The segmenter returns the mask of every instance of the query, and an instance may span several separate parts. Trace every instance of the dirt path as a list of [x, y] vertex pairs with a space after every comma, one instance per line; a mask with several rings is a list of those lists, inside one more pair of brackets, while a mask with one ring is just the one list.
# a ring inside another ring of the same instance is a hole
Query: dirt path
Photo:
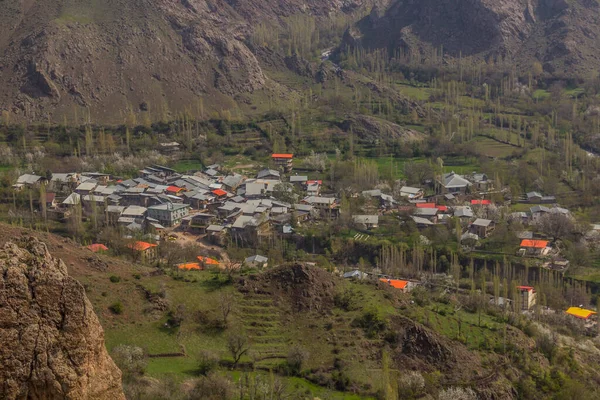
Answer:
[[196, 245], [204, 249], [214, 252], [218, 253], [220, 261], [224, 264], [231, 263], [228, 255], [224, 249], [218, 246], [207, 243], [203, 239], [199, 239], [200, 236], [182, 233], [183, 232], [175, 232], [171, 231], [173, 232], [169, 232], [168, 236], [174, 235], [178, 238], [177, 241], [179, 244], [190, 243]]

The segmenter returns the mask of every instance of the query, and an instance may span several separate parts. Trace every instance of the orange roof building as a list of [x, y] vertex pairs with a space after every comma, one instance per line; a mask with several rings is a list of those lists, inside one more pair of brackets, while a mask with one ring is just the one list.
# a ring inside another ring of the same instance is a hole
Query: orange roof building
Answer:
[[585, 309], [578, 307], [570, 307], [570, 308], [566, 310], [566, 313], [580, 319], [586, 320], [590, 318], [592, 316], [597, 314], [597, 312], [590, 310]]
[[409, 281], [393, 279], [381, 278], [380, 279], [381, 282], [387, 283], [391, 286], [397, 289], [403, 290], [407, 289], [408, 285], [409, 285]]
[[127, 245], [131, 249], [139, 251], [145, 251], [151, 248], [153, 248], [157, 247], [157, 245], [141, 241], [137, 241], [132, 244]]
[[221, 189], [216, 189], [211, 192], [217, 196], [221, 197], [227, 195], [227, 192]]
[[435, 203], [416, 203], [416, 207], [419, 208], [437, 208]]
[[187, 271], [194, 270], [203, 270], [203, 268], [200, 264], [195, 262], [190, 262], [192, 263], [183, 263], [178, 265], [178, 269], [183, 270], [189, 270]]
[[481, 200], [476, 199], [472, 200], [471, 199], [471, 204], [474, 205], [491, 205], [491, 200], [485, 199]]
[[201, 264], [206, 265], [210, 265], [217, 266], [221, 264], [216, 260], [212, 258], [200, 256], [197, 257]]
[[93, 252], [96, 253], [96, 252], [107, 251], [109, 250], [108, 247], [103, 244], [91, 244], [85, 247], [87, 248]]
[[545, 240], [541, 240], [523, 239], [520, 246], [524, 248], [528, 248], [543, 249], [547, 247], [549, 242]]
[[166, 190], [168, 192], [177, 194], [184, 190], [184, 189], [173, 185], [172, 186], [168, 186]]
[[293, 166], [293, 154], [286, 154], [276, 153], [271, 155], [274, 164], [288, 172], [290, 172]]

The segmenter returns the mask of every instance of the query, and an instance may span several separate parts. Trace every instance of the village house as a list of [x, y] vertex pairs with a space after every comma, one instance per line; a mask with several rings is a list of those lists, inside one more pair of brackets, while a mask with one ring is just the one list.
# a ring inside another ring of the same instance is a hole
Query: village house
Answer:
[[517, 286], [517, 290], [519, 291], [520, 297], [520, 302], [522, 310], [530, 310], [535, 306], [536, 302], [536, 293], [534, 288], [530, 286]]
[[537, 205], [530, 208], [531, 218], [533, 222], [537, 222], [545, 215], [550, 212], [550, 209], [544, 206], [538, 205]]
[[490, 220], [478, 218], [471, 225], [471, 230], [470, 228], [471, 233], [477, 234], [481, 238], [486, 238], [493, 231], [495, 227], [495, 222]]
[[147, 211], [148, 213], [148, 217], [158, 220], [160, 224], [166, 227], [171, 227], [176, 226], [180, 224], [182, 219], [189, 214], [190, 206], [187, 204], [179, 204], [168, 203], [164, 204], [148, 207]]
[[236, 173], [235, 174], [226, 176], [227, 177], [223, 178], [222, 183], [225, 189], [233, 192], [243, 183], [244, 179], [245, 178], [241, 175]]
[[52, 209], [57, 207], [56, 197], [56, 193], [46, 193], [45, 198], [45, 203], [46, 209]]
[[61, 207], [66, 208], [71, 208], [77, 205], [81, 204], [81, 197], [78, 193], [73, 193], [66, 197], [61, 203]]
[[269, 218], [264, 216], [256, 217], [244, 215], [240, 215], [231, 226], [231, 237], [234, 242], [240, 245], [247, 245], [251, 246], [259, 244], [263, 238], [267, 237], [271, 232], [271, 228]]
[[337, 217], [339, 213], [339, 205], [336, 199], [332, 197], [308, 196], [302, 200], [302, 203], [312, 205], [315, 209], [319, 211], [322, 217], [326, 217], [333, 218]]
[[276, 153], [271, 156], [274, 165], [278, 168], [280, 168], [286, 172], [290, 172], [292, 170], [293, 164], [293, 154], [286, 154]]
[[146, 216], [147, 212], [147, 208], [139, 206], [132, 205], [125, 208], [122, 212], [119, 219], [124, 218], [129, 218], [134, 221], [138, 223], [142, 223]]
[[422, 208], [416, 208], [414, 212], [414, 216], [429, 220], [430, 222], [434, 224], [438, 222], [438, 214], [439, 210], [437, 207], [431, 208], [426, 207]]
[[106, 206], [105, 197], [91, 194], [81, 196], [83, 208], [86, 214], [103, 213]]
[[543, 196], [541, 193], [534, 191], [526, 193], [526, 199], [528, 203], [539, 204], [551, 204], [556, 202], [556, 200], [555, 196]]
[[534, 256], [538, 257], [547, 255], [551, 249], [548, 246], [548, 241], [544, 240], [524, 239], [521, 242], [519, 251], [523, 256], [527, 255], [528, 256]]
[[307, 176], [303, 176], [293, 175], [289, 177], [290, 184], [291, 183], [297, 185], [301, 185], [301, 186], [305, 185], [308, 180], [308, 178]]
[[208, 213], [198, 213], [196, 214], [187, 216], [182, 219], [182, 225], [183, 229], [189, 232], [200, 234], [205, 234], [208, 227], [216, 223], [217, 219], [217, 215]]
[[257, 179], [275, 180], [279, 181], [281, 179], [281, 175], [279, 171], [272, 169], [264, 169], [260, 171], [259, 171], [257, 175]]
[[564, 312], [568, 315], [572, 316], [581, 320], [587, 321], [591, 319], [592, 317], [597, 315], [597, 312], [579, 307], [570, 307]]
[[207, 238], [211, 243], [221, 246], [225, 245], [225, 241], [227, 233], [227, 228], [221, 225], [213, 224], [215, 225], [210, 225], [206, 228]]
[[46, 178], [37, 175], [31, 174], [25, 174], [18, 177], [17, 182], [13, 186], [16, 190], [20, 190], [24, 187], [29, 187], [29, 188], [33, 187], [38, 186], [46, 183]]
[[244, 260], [244, 264], [249, 267], [254, 268], [266, 268], [268, 265], [268, 258], [261, 255], [254, 255], [249, 257]]
[[107, 206], [105, 211], [106, 215], [105, 220], [108, 225], [115, 226], [117, 225], [118, 220], [121, 216], [126, 207], [123, 206], [122, 206], [111, 205]]
[[377, 215], [353, 215], [352, 217], [354, 224], [364, 229], [374, 229], [378, 227], [379, 220], [379, 216]]
[[86, 181], [79, 184], [75, 189], [75, 193], [76, 193], [83, 196], [87, 195], [93, 192], [97, 185], [97, 181], [96, 181], [92, 179]]
[[492, 189], [493, 189], [492, 181], [491, 181], [485, 173], [473, 173], [471, 177], [471, 181], [473, 182], [473, 186], [475, 190], [482, 192], [486, 192]]
[[415, 200], [423, 198], [424, 194], [424, 192], [422, 189], [413, 187], [406, 186], [402, 186], [400, 190], [400, 196], [408, 198], [410, 200]]
[[78, 179], [78, 175], [74, 173], [53, 173], [49, 185], [50, 189], [61, 193], [70, 192], [77, 184]]
[[145, 242], [141, 241], [136, 241], [126, 246], [134, 252], [136, 258], [139, 258], [142, 262], [146, 263], [154, 261], [158, 258], [158, 245]]
[[355, 270], [344, 273], [343, 276], [344, 279], [354, 279], [361, 280], [366, 279], [370, 276], [368, 274], [361, 271], [357, 269], [355, 269]]
[[435, 223], [433, 222], [429, 219], [417, 216], [411, 216], [411, 217], [419, 229], [420, 228], [426, 228], [434, 225]]
[[322, 182], [321, 180], [310, 180], [306, 182], [306, 192], [307, 196], [319, 196], [320, 192], [320, 189]]
[[466, 179], [462, 176], [457, 174], [454, 171], [449, 173], [443, 174], [440, 183], [442, 189], [442, 193], [463, 194], [468, 192], [472, 184]]
[[378, 279], [382, 282], [387, 284], [394, 288], [399, 290], [404, 293], [407, 293], [411, 291], [416, 285], [416, 283], [410, 281], [404, 280], [393, 279], [383, 278]]

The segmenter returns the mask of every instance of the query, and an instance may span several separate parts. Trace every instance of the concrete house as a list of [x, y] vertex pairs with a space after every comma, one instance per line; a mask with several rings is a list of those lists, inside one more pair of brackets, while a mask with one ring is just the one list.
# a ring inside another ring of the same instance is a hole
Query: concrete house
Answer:
[[475, 190], [483, 192], [487, 192], [493, 188], [492, 182], [485, 173], [474, 173], [471, 177], [471, 181], [473, 182], [473, 186]]
[[31, 174], [25, 174], [18, 177], [16, 184], [13, 185], [13, 188], [19, 190], [25, 187], [31, 187], [38, 186], [46, 182], [46, 178], [37, 175]]
[[523, 239], [521, 242], [519, 251], [521, 255], [536, 256], [544, 256], [548, 254], [550, 250], [548, 246], [549, 242], [545, 240]]
[[148, 207], [148, 217], [158, 220], [160, 224], [166, 227], [171, 227], [176, 226], [180, 224], [183, 218], [189, 215], [190, 206], [187, 204], [180, 204], [166, 203], [164, 204]]
[[475, 234], [476, 234], [481, 238], [485, 238], [495, 229], [495, 224], [492, 220], [477, 218], [471, 225], [470, 231]]
[[136, 258], [137, 257], [143, 262], [152, 262], [158, 258], [158, 245], [141, 241], [137, 241], [126, 246], [135, 254]]
[[377, 215], [354, 215], [352, 216], [354, 224], [365, 229], [374, 229], [378, 227], [379, 220], [379, 216]]
[[271, 156], [273, 164], [277, 167], [282, 169], [287, 172], [291, 171], [293, 167], [293, 154], [288, 154], [276, 153]]
[[268, 258], [261, 255], [254, 255], [245, 259], [244, 262], [248, 267], [259, 268], [266, 268], [268, 265]]
[[519, 291], [521, 308], [523, 310], [529, 310], [535, 306], [536, 302], [536, 293], [534, 288], [530, 286], [517, 286], [517, 290]]
[[462, 176], [455, 173], [456, 172], [451, 172], [443, 175], [441, 181], [439, 182], [442, 188], [442, 193], [462, 194], [466, 193], [473, 184]]
[[424, 192], [422, 189], [413, 187], [405, 186], [403, 186], [400, 190], [400, 196], [408, 198], [410, 200], [415, 200], [423, 198], [424, 194]]
[[181, 223], [183, 228], [187, 231], [202, 234], [206, 233], [206, 229], [210, 226], [216, 223], [217, 219], [217, 215], [208, 213], [197, 213], [199, 214], [190, 215], [183, 218]]
[[257, 179], [280, 180], [281, 179], [281, 175], [279, 171], [272, 169], [262, 169], [264, 170], [259, 171], [257, 175]]
[[96, 180], [90, 179], [78, 185], [75, 189], [75, 193], [77, 193], [83, 196], [92, 193], [98, 184]]
[[231, 226], [231, 236], [234, 242], [249, 245], [254, 245], [258, 244], [271, 233], [271, 228], [269, 218], [263, 216], [259, 217], [255, 217], [244, 215], [240, 215]]

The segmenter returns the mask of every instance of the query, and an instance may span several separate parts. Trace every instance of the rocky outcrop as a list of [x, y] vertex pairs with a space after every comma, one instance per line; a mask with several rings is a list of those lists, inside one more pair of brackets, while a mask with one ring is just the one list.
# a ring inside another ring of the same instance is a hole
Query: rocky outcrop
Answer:
[[[470, 58], [475, 62], [502, 63], [528, 71], [534, 62], [540, 62], [548, 74], [559, 76], [585, 75], [594, 70], [600, 45], [598, 38], [600, 34], [597, 2], [584, 0], [568, 2], [564, 0], [396, 0], [384, 13], [378, 8], [345, 33], [344, 44], [352, 47], [385, 48], [394, 53], [412, 54], [412, 60], [418, 54], [432, 64], [455, 62], [459, 58]], [[439, 56], [443, 52], [444, 60]]]
[[385, 120], [363, 115], [356, 115], [348, 118], [340, 125], [343, 130], [348, 132], [352, 131], [359, 139], [371, 142], [375, 141], [408, 142], [422, 141], [425, 137], [422, 133], [396, 124]]
[[101, 399], [112, 400], [124, 399], [121, 384], [121, 373], [109, 356], [104, 345], [104, 333], [81, 284], [68, 276], [65, 264], [50, 255], [45, 244], [31, 237], [18, 244], [8, 242], [0, 252], [0, 366], [0, 399]]
[[268, 294], [281, 306], [287, 306], [296, 312], [316, 311], [321, 312], [333, 307], [337, 284], [337, 279], [330, 273], [319, 268], [298, 263], [278, 266], [260, 275], [252, 275], [238, 281], [238, 290], [243, 293]]

